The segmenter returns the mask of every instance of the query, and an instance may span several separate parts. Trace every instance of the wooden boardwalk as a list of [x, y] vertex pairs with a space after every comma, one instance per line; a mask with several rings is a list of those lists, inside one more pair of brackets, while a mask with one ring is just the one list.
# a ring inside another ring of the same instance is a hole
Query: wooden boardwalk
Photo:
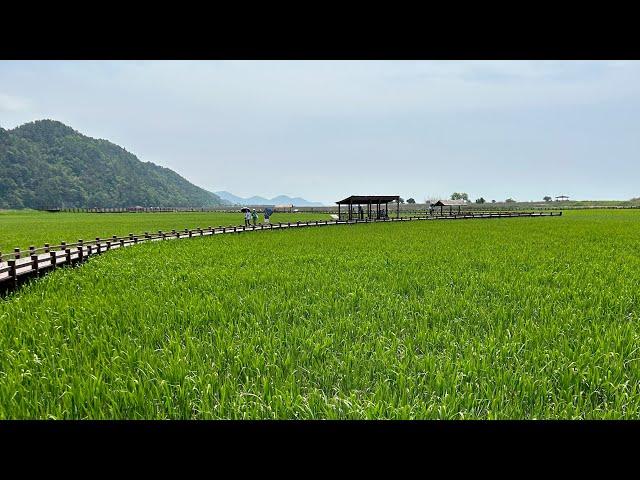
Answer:
[[271, 230], [279, 230], [293, 228], [397, 222], [474, 219], [510, 218], [517, 217], [544, 217], [561, 216], [563, 212], [521, 212], [479, 213], [464, 212], [458, 215], [432, 216], [417, 216], [403, 217], [384, 220], [325, 220], [264, 224], [253, 226], [220, 226], [177, 231], [151, 233], [147, 232], [141, 235], [130, 234], [125, 237], [114, 237], [86, 242], [80, 240], [75, 243], [52, 246], [46, 245], [39, 249], [33, 248], [23, 252], [17, 249], [12, 253], [0, 257], [0, 290], [7, 291], [15, 288], [28, 278], [37, 277], [60, 266], [72, 265], [86, 261], [89, 257], [113, 250], [151, 241], [162, 241], [207, 236]]

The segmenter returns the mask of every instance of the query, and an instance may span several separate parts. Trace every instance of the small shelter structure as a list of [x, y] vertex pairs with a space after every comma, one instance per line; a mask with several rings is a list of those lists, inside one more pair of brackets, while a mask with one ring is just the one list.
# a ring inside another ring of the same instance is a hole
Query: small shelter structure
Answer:
[[440, 207], [440, 214], [443, 215], [443, 208], [448, 205], [449, 209], [449, 214], [453, 214], [453, 207], [457, 207], [459, 213], [461, 213], [461, 206], [466, 205], [466, 202], [463, 200], [439, 200], [431, 205], [434, 207]]
[[285, 212], [292, 213], [293, 209], [293, 204], [279, 204], [281, 205], [276, 205], [273, 207], [274, 211], [281, 212]]
[[555, 197], [556, 201], [568, 201], [569, 199], [569, 197], [564, 195], [560, 195]]
[[362, 219], [366, 218], [371, 219], [384, 219], [388, 218], [388, 204], [392, 202], [396, 202], [396, 214], [399, 219], [399, 201], [400, 197], [397, 195], [390, 196], [380, 195], [370, 195], [366, 196], [352, 195], [344, 199], [336, 202], [338, 206], [338, 218], [342, 218], [341, 208], [342, 204], [346, 206], [346, 211], [344, 214], [350, 221], [355, 218]]

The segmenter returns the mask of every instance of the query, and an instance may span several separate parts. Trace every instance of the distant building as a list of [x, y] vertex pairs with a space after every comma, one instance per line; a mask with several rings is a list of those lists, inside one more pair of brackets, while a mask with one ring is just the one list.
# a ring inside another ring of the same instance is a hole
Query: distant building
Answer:
[[452, 214], [454, 207], [457, 207], [459, 214], [461, 211], [461, 206], [467, 205], [467, 201], [463, 200], [439, 200], [436, 202], [431, 204], [431, 206], [436, 207], [440, 207], [440, 212], [442, 215], [444, 207], [449, 207], [449, 213]]
[[274, 211], [278, 212], [287, 212], [292, 213], [293, 209], [293, 204], [282, 204], [280, 205], [275, 205], [274, 207]]
[[560, 195], [555, 197], [556, 201], [568, 201], [569, 199], [569, 197], [564, 195]]

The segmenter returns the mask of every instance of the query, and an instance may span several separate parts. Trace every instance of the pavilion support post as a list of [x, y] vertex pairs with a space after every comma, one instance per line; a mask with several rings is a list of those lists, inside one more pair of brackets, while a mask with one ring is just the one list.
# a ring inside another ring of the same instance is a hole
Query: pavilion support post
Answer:
[[400, 202], [398, 198], [397, 203], [397, 218], [400, 218], [399, 213], [400, 208], [399, 210], [399, 208]]
[[338, 204], [338, 222], [341, 218], [341, 206], [342, 205]]

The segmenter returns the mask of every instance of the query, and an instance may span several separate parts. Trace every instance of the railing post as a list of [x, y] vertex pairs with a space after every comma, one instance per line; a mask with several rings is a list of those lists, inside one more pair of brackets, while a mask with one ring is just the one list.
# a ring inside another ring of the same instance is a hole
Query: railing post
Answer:
[[50, 247], [49, 243], [45, 243], [44, 246], [44, 251], [45, 253], [49, 253], [50, 249]]
[[71, 264], [71, 251], [68, 247], [65, 251], [65, 262], [67, 265]]
[[8, 274], [14, 287], [18, 286], [17, 285], [17, 276], [16, 261], [17, 260], [13, 259], [7, 261], [9, 268]]
[[51, 265], [56, 266], [56, 252], [49, 252], [49, 257], [51, 257]]
[[21, 257], [20, 248], [16, 248], [18, 247], [14, 248], [14, 259], [20, 259]]
[[98, 236], [96, 239], [96, 253], [100, 254], [102, 250], [101, 247], [100, 239]]
[[84, 254], [83, 247], [84, 246], [80, 245], [77, 247], [78, 253], [78, 259], [79, 263], [82, 263], [84, 259]]
[[32, 256], [31, 254], [32, 269], [36, 276], [39, 276], [39, 269], [38, 256], [34, 254]]

